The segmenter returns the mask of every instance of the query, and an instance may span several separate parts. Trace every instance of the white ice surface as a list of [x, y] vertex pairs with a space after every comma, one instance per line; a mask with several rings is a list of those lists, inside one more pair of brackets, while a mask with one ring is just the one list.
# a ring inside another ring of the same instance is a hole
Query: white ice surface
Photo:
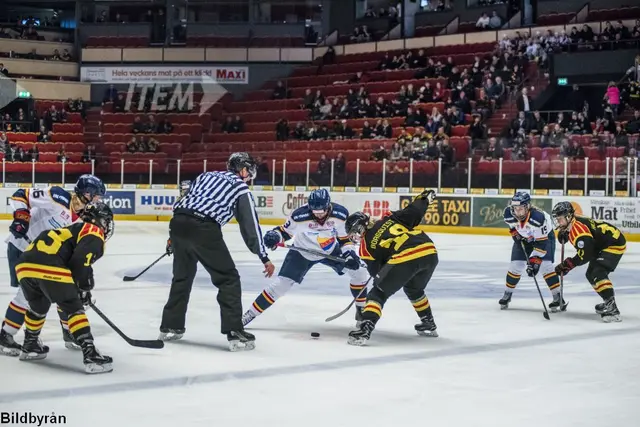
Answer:
[[[592, 310], [599, 298], [584, 279], [584, 266], [566, 277], [565, 294], [570, 303], [567, 313], [552, 315], [552, 321], [543, 319], [541, 303], [530, 278], [523, 277], [508, 311], [500, 311], [497, 302], [503, 293], [511, 246], [511, 238], [433, 234], [440, 256], [440, 265], [427, 289], [441, 338], [419, 338], [412, 329], [417, 317], [402, 291], [390, 299], [368, 347], [348, 347], [345, 337], [354, 324], [352, 312], [328, 324], [323, 319], [341, 310], [351, 299], [346, 276], [338, 277], [326, 267], [314, 267], [303, 284], [293, 290], [250, 325], [258, 340], [254, 352], [228, 353], [224, 336], [220, 334], [216, 292], [204, 271], [199, 272], [191, 297], [184, 341], [168, 344], [162, 351], [130, 348], [95, 313], [87, 312], [100, 350], [114, 357], [114, 373], [92, 376], [83, 374], [81, 353], [64, 349], [55, 312], [51, 312], [42, 336], [51, 349], [46, 361], [24, 362], [0, 356], [0, 411], [64, 414], [70, 426], [300, 426], [352, 426], [573, 427], [640, 427], [640, 286], [638, 282], [640, 246], [632, 243], [619, 268], [612, 276], [624, 322], [604, 325]], [[155, 339], [171, 278], [171, 261], [165, 259], [136, 282], [122, 283], [122, 276], [140, 271], [164, 251], [167, 223], [118, 223], [105, 257], [95, 265], [97, 306], [133, 338]], [[223, 229], [243, 280], [243, 302], [246, 308], [266, 284], [258, 259], [247, 251], [234, 225]], [[6, 280], [0, 290], [0, 311], [14, 295]], [[272, 255], [278, 268], [286, 251], [280, 249]], [[8, 277], [6, 259], [0, 262], [0, 277]], [[322, 334], [319, 340], [309, 338], [312, 330]], [[545, 299], [550, 302], [549, 292], [543, 284]]]

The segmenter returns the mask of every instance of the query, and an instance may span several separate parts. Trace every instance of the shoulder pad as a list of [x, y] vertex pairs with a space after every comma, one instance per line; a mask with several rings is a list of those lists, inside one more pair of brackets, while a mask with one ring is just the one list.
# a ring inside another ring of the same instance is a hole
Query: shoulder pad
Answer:
[[347, 218], [349, 214], [348, 210], [343, 206], [339, 204], [333, 203], [332, 204], [332, 208], [331, 215], [329, 216], [336, 218], [346, 221]]
[[517, 222], [517, 219], [513, 217], [510, 207], [505, 207], [503, 214], [504, 221], [507, 223], [513, 223]]
[[298, 208], [293, 211], [291, 215], [291, 219], [296, 222], [309, 220], [312, 219], [312, 213], [307, 204], [303, 206]]
[[544, 213], [542, 211], [535, 209], [532, 208], [530, 211], [529, 222], [531, 224], [539, 227], [543, 225], [546, 220]]
[[58, 186], [52, 186], [49, 191], [50, 191], [50, 195], [52, 200], [68, 209], [70, 207], [71, 195], [69, 192]]

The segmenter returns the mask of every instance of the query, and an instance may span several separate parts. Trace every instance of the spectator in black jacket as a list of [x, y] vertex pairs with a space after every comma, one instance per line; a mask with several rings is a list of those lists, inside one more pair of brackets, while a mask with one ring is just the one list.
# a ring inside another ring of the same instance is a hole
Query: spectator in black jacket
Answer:
[[288, 121], [285, 119], [280, 119], [277, 124], [276, 127], [276, 137], [277, 141], [287, 141], [289, 137], [289, 133], [290, 131]]

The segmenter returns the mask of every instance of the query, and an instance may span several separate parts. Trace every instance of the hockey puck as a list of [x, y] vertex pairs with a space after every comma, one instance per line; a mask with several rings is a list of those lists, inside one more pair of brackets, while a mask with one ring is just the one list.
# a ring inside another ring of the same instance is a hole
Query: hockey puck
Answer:
[[311, 337], [316, 339], [320, 337], [320, 333], [316, 332], [311, 332]]

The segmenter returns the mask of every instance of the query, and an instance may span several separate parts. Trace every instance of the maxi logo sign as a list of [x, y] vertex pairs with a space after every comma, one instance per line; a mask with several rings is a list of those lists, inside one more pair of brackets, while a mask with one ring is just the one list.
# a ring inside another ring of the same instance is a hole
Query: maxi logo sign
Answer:
[[135, 201], [136, 195], [135, 191], [108, 191], [103, 199], [103, 200], [112, 210], [114, 214], [136, 214]]

